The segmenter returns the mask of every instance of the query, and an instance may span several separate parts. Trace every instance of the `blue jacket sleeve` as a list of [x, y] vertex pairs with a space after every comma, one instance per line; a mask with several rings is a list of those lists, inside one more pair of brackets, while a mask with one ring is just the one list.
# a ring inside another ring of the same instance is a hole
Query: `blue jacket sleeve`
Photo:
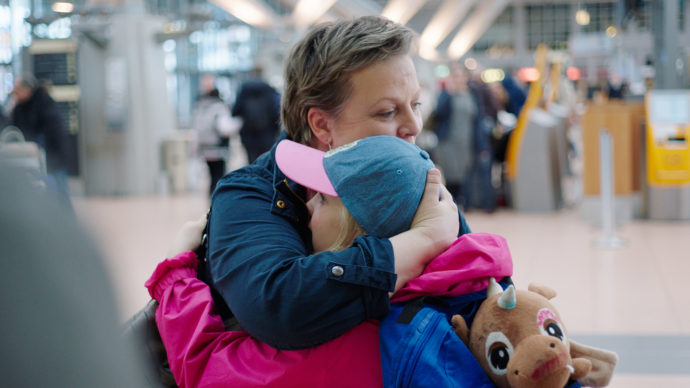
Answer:
[[[306, 208], [304, 214], [290, 207], [305, 207], [302, 202], [292, 200], [273, 188], [273, 179], [267, 170], [253, 165], [243, 170], [234, 172], [221, 180], [213, 196], [211, 217], [209, 223], [209, 241], [208, 264], [213, 287], [223, 298], [244, 329], [261, 341], [280, 349], [296, 349], [310, 347], [329, 341], [369, 318], [380, 319], [390, 310], [388, 293], [394, 289], [395, 280], [393, 250], [389, 240], [367, 236], [358, 237], [350, 248], [337, 252], [326, 252], [310, 255], [310, 238], [299, 230], [307, 230]], [[332, 270], [339, 265], [344, 271]]]
[[460, 209], [458, 207], [458, 213], [460, 225], [458, 236], [458, 237], [462, 235], [467, 233], [471, 233], [471, 229], [467, 223], [465, 218], [462, 213]]

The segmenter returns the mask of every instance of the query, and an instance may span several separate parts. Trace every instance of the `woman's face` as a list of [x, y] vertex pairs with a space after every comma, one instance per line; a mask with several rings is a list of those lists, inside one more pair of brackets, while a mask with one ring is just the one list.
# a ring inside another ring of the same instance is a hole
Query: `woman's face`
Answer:
[[322, 252], [333, 246], [339, 236], [344, 221], [343, 202], [338, 198], [325, 195], [317, 192], [307, 203], [307, 207], [311, 217], [309, 225], [312, 232], [312, 243], [314, 252]]
[[333, 148], [365, 137], [381, 135], [396, 136], [411, 143], [415, 142], [416, 137], [422, 129], [422, 121], [420, 109], [420, 88], [412, 59], [406, 55], [399, 55], [370, 66], [353, 74], [350, 80], [352, 92], [344, 107], [338, 116], [329, 118]]

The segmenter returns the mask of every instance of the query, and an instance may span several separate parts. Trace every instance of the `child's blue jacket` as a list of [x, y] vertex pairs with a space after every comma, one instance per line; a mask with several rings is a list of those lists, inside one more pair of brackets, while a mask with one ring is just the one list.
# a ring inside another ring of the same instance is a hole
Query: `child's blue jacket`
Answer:
[[[510, 285], [512, 272], [512, 260], [505, 240], [500, 236], [491, 234], [471, 233], [462, 236], [445, 252], [428, 264], [423, 274], [409, 283], [394, 295], [391, 311], [380, 323], [379, 337], [384, 387], [475, 388], [495, 387], [474, 356], [453, 330], [450, 323], [452, 315], [461, 314], [470, 327], [475, 314], [486, 295], [488, 276], [504, 280], [499, 283], [505, 288]], [[580, 387], [574, 381], [568, 387]]]

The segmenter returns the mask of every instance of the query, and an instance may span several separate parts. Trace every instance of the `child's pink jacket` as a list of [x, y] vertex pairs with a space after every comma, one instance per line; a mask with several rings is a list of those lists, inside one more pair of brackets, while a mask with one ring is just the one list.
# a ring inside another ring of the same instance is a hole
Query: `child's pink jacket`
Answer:
[[[382, 387], [382, 380], [377, 321], [366, 321], [330, 342], [313, 348], [293, 351], [277, 350], [253, 338], [245, 331], [227, 331], [219, 315], [215, 313], [210, 288], [196, 277], [197, 259], [193, 252], [185, 252], [160, 263], [146, 284], [151, 296], [160, 303], [156, 313], [156, 322], [167, 353], [171, 369], [180, 387], [344, 387]], [[422, 295], [457, 296], [486, 288], [488, 276], [499, 278], [512, 275], [512, 260], [504, 239], [496, 235], [476, 233], [463, 235], [443, 253], [429, 264], [423, 274], [395, 294], [394, 301], [401, 301]]]
[[366, 388], [382, 386], [381, 364], [378, 343], [378, 325], [374, 322], [366, 321], [332, 341], [310, 349], [288, 351], [275, 349], [255, 339], [243, 331], [227, 331], [220, 316], [215, 313], [210, 288], [196, 277], [197, 259], [193, 252], [185, 252], [173, 258], [162, 261], [146, 284], [152, 297], [159, 302], [156, 314], [157, 326], [166, 349], [171, 370], [180, 387], [339, 387], [347, 388], [356, 387]]

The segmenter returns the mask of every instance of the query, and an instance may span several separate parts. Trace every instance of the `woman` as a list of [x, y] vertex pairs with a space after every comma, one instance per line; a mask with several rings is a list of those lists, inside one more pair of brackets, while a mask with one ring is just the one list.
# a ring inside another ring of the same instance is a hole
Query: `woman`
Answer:
[[437, 116], [437, 132], [439, 139], [438, 152], [436, 156], [446, 179], [447, 187], [458, 203], [465, 209], [472, 207], [478, 207], [487, 210], [493, 210], [495, 203], [494, 195], [490, 180], [491, 158], [489, 138], [484, 126], [483, 104], [479, 92], [469, 86], [467, 73], [461, 65], [456, 64], [451, 67], [451, 78], [449, 84], [448, 91], [444, 90], [440, 95], [438, 99], [436, 112]]
[[[302, 349], [322, 344], [339, 336], [367, 319], [380, 319], [390, 310], [389, 295], [421, 272], [427, 262], [448, 247], [458, 235], [470, 231], [451, 198], [423, 201], [409, 230], [388, 238], [365, 236], [348, 249], [337, 252], [313, 253], [306, 201], [312, 197], [310, 191], [290, 180], [275, 166], [275, 147], [251, 165], [231, 173], [221, 179], [213, 195], [209, 221], [207, 259], [200, 262], [199, 277], [211, 286], [220, 314], [224, 319], [235, 318], [252, 336], [278, 349]], [[389, 134], [413, 143], [421, 128], [419, 105], [419, 86], [409, 53], [413, 34], [411, 30], [379, 17], [364, 17], [359, 19], [323, 24], [315, 27], [294, 47], [287, 61], [281, 113], [286, 133], [281, 136], [320, 150], [327, 150], [364, 137]], [[429, 184], [440, 186], [440, 173], [433, 169], [429, 174]]]

